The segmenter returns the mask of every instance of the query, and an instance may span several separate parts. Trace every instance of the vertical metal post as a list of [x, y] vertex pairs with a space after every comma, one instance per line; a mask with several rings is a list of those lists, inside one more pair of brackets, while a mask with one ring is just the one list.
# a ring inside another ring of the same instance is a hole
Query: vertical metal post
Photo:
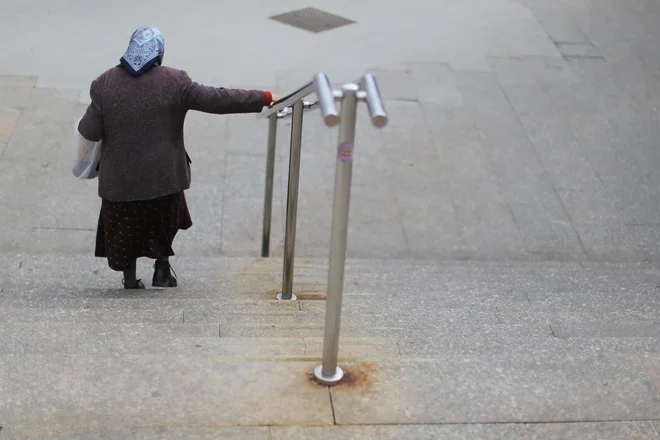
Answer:
[[303, 119], [304, 105], [303, 101], [299, 100], [293, 104], [290, 154], [288, 187], [286, 221], [283, 275], [282, 292], [276, 296], [281, 300], [295, 300], [297, 299], [293, 292], [293, 280], [295, 249], [295, 241], [299, 182]]
[[322, 384], [331, 385], [339, 383], [342, 379], [344, 374], [342, 369], [337, 366], [342, 301], [347, 240], [354, 145], [357, 105], [358, 99], [357, 95], [359, 88], [357, 84], [348, 84], [343, 87], [343, 94], [340, 113], [340, 124], [333, 207], [330, 255], [327, 295], [323, 358], [322, 364], [314, 370], [315, 379]]
[[265, 185], [264, 210], [262, 236], [262, 248], [261, 255], [263, 259], [269, 257], [270, 242], [272, 215], [273, 192], [274, 182], [274, 172], [276, 145], [277, 123], [277, 112], [269, 117], [266, 172]]

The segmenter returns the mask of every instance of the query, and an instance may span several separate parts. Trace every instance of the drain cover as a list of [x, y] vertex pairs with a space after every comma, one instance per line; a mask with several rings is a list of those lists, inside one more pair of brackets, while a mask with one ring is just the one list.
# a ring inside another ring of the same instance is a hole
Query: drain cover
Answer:
[[298, 28], [317, 33], [334, 29], [355, 23], [354, 21], [338, 16], [310, 7], [294, 11], [271, 17], [270, 18], [276, 21]]

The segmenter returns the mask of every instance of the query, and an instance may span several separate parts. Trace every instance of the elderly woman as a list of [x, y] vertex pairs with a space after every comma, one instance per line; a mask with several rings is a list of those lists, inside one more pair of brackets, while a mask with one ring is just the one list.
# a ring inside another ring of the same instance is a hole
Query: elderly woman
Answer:
[[132, 35], [129, 46], [119, 65], [107, 71], [91, 83], [91, 102], [78, 127], [80, 134], [89, 141], [103, 141], [102, 154], [98, 170], [99, 184], [98, 191], [102, 204], [98, 225], [95, 256], [107, 259], [111, 269], [123, 272], [125, 289], [145, 289], [144, 284], [136, 277], [136, 261], [140, 256], [155, 259], [152, 287], [175, 287], [178, 283], [170, 268], [169, 257], [174, 255], [172, 244], [178, 230], [189, 229], [192, 225], [184, 193], [191, 185], [190, 160], [185, 150], [183, 130], [185, 116], [189, 110], [218, 114], [259, 112], [273, 103], [273, 94], [264, 91], [227, 89], [204, 86], [192, 81], [186, 72], [162, 66], [164, 51], [164, 39], [159, 30], [153, 27], [141, 27]]

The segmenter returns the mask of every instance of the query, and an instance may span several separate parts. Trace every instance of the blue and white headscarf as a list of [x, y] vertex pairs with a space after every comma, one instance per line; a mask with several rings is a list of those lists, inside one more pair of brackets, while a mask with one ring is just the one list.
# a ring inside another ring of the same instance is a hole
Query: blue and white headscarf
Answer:
[[162, 64], [164, 53], [164, 37], [157, 28], [149, 26], [143, 26], [136, 30], [132, 36], [127, 50], [120, 60], [121, 64], [132, 76], [136, 77], [147, 71], [153, 66]]

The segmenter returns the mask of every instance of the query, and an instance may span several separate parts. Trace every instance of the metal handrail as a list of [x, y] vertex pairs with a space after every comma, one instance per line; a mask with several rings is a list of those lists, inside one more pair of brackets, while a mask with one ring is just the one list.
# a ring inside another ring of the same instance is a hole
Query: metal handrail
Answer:
[[373, 125], [378, 128], [382, 128], [388, 123], [388, 118], [383, 105], [381, 96], [375, 77], [371, 74], [366, 74], [359, 83], [362, 89], [366, 94], [365, 101], [366, 101]]
[[327, 75], [318, 72], [310, 82], [304, 85], [292, 93], [278, 100], [269, 108], [263, 111], [260, 115], [263, 119], [275, 114], [301, 100], [315, 92], [317, 93], [318, 101], [324, 121], [330, 127], [335, 127], [339, 122], [339, 114], [336, 104], [334, 95]]
[[279, 111], [287, 107], [290, 107], [293, 103], [305, 98], [314, 92], [314, 82], [310, 81], [295, 91], [281, 98], [273, 103], [273, 105], [268, 108], [263, 110], [260, 115], [261, 118], [266, 118]]
[[[376, 80], [372, 75], [366, 75], [358, 81], [344, 85], [341, 91], [332, 92], [327, 76], [318, 73], [312, 81], [286, 97], [279, 100], [262, 115], [269, 119], [268, 151], [266, 173], [266, 194], [264, 214], [264, 232], [262, 244], [262, 257], [268, 257], [272, 208], [273, 182], [277, 120], [292, 115], [290, 154], [282, 292], [277, 297], [281, 300], [296, 300], [293, 291], [293, 273], [298, 190], [299, 180], [303, 116], [304, 110], [319, 105], [325, 122], [329, 127], [339, 123], [339, 138], [338, 143], [332, 221], [323, 352], [322, 364], [314, 369], [313, 376], [317, 382], [328, 385], [340, 383], [345, 373], [337, 364], [339, 345], [339, 336], [347, 243], [349, 213], [353, 162], [358, 103], [363, 101], [367, 103], [373, 126], [383, 128], [388, 121]], [[314, 91], [318, 93], [319, 100], [313, 104], [301, 100]], [[341, 101], [341, 114], [337, 113], [336, 100]]]
[[[284, 119], [292, 115], [293, 111], [292, 107], [285, 107], [277, 113], [277, 118], [280, 119]], [[310, 110], [318, 106], [319, 101], [318, 100], [313, 102], [303, 101], [303, 106], [305, 110]]]
[[[270, 242], [274, 177], [274, 168], [277, 130], [277, 120], [287, 117], [292, 115], [287, 200], [286, 225], [282, 292], [277, 297], [283, 300], [296, 300], [293, 290], [293, 267], [295, 251], [295, 237], [302, 136], [303, 111], [319, 105], [325, 124], [331, 127], [339, 124], [339, 114], [336, 103], [336, 99], [327, 76], [322, 73], [318, 73], [307, 83], [292, 93], [276, 101], [272, 106], [261, 113], [260, 117], [269, 119], [269, 128], [266, 173], [263, 226], [262, 245], [262, 257], [268, 257], [270, 252]], [[317, 102], [304, 102], [302, 99], [315, 92], [318, 98]]]

